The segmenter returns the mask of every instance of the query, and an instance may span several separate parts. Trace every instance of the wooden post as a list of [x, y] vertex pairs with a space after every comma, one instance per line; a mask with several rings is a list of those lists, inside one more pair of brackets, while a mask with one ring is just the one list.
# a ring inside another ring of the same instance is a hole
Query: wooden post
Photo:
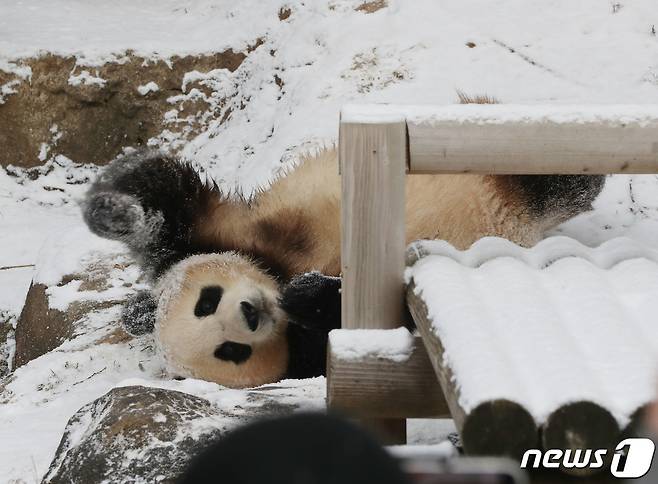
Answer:
[[404, 320], [403, 297], [403, 281], [405, 242], [405, 222], [404, 218], [406, 155], [406, 124], [402, 118], [386, 123], [342, 123], [340, 129], [339, 154], [342, 177], [342, 243], [341, 252], [342, 286], [342, 326], [346, 329], [392, 329], [400, 326]]
[[[407, 151], [405, 120], [400, 116], [390, 116], [382, 120], [355, 120], [353, 116], [349, 122], [340, 122], [339, 159], [342, 178], [342, 244], [341, 248], [342, 286], [342, 326], [346, 329], [392, 329], [400, 326], [404, 320], [403, 278], [405, 239], [405, 178]], [[367, 425], [384, 436], [385, 443], [404, 443], [406, 439], [406, 419], [368, 419]], [[334, 376], [330, 374], [327, 381], [329, 395]], [[358, 391], [359, 382], [354, 380], [354, 392]]]

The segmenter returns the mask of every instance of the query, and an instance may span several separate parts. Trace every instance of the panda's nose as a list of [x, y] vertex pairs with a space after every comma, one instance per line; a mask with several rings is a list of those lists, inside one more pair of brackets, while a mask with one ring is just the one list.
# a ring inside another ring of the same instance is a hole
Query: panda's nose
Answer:
[[241, 309], [247, 323], [247, 324], [251, 331], [255, 331], [258, 327], [260, 318], [259, 311], [255, 306], [245, 300], [240, 303]]

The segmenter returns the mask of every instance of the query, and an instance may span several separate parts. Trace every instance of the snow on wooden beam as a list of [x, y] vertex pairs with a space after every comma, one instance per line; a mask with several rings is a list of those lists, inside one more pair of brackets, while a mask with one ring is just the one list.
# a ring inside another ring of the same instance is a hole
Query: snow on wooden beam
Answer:
[[390, 419], [445, 417], [451, 416], [424, 346], [419, 337], [413, 337], [404, 327], [392, 330], [335, 330], [330, 334], [327, 371], [328, 378], [332, 383], [328, 389], [327, 400], [329, 407], [356, 417]]

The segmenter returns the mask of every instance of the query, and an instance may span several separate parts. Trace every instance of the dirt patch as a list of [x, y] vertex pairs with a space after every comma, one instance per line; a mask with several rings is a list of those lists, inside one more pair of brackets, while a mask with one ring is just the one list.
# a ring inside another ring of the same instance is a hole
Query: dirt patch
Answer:
[[370, 1], [362, 3], [362, 4], [355, 8], [355, 10], [368, 14], [370, 14], [380, 10], [388, 6], [387, 0], [373, 0], [375, 1]]
[[288, 19], [291, 15], [292, 14], [292, 10], [288, 7], [283, 7], [279, 10], [278, 14], [278, 17], [280, 21], [284, 21]]
[[[167, 129], [165, 114], [178, 106], [171, 103], [171, 98], [182, 94], [185, 74], [194, 71], [205, 73], [220, 69], [232, 72], [238, 69], [249, 53], [264, 42], [260, 39], [244, 52], [227, 51], [201, 56], [174, 57], [168, 60], [152, 61], [130, 54], [117, 61], [98, 67], [77, 66], [75, 57], [48, 56], [22, 60], [19, 66], [31, 68], [32, 74], [30, 79], [22, 79], [16, 75], [0, 71], [0, 86], [8, 86], [0, 102], [0, 164], [4, 166], [10, 164], [27, 168], [40, 165], [54, 152], [81, 163], [106, 164], [127, 146], [140, 147]], [[197, 111], [205, 108], [197, 105], [184, 108]]]

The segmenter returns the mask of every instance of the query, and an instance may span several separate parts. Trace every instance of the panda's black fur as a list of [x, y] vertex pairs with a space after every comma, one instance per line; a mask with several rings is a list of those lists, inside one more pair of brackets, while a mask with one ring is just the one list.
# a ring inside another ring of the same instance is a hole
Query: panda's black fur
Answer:
[[[297, 378], [324, 375], [327, 337], [329, 331], [340, 326], [340, 262], [339, 197], [336, 193], [335, 153], [330, 151], [308, 159], [288, 177], [276, 183], [270, 191], [259, 192], [252, 200], [227, 197], [212, 181], [204, 180], [190, 164], [153, 152], [137, 152], [120, 158], [111, 163], [89, 190], [83, 209], [84, 219], [92, 231], [100, 236], [124, 242], [154, 282], [178, 262], [195, 255], [232, 251], [247, 257], [260, 270], [276, 281], [280, 288], [280, 307], [288, 316], [290, 323], [286, 331], [289, 357], [287, 376]], [[604, 176], [494, 176], [456, 175], [449, 180], [426, 183], [410, 177], [416, 188], [407, 191], [413, 199], [407, 206], [413, 217], [418, 207], [440, 216], [429, 223], [424, 218], [409, 222], [408, 239], [441, 237], [462, 248], [483, 235], [499, 235], [525, 245], [533, 244], [545, 229], [589, 208], [603, 186]], [[124, 320], [132, 333], [139, 334], [153, 330], [157, 302], [149, 293], [143, 293], [132, 298], [124, 311]], [[492, 212], [479, 218], [481, 206]], [[454, 222], [446, 225], [441, 217]], [[296, 198], [288, 205], [286, 197]], [[315, 183], [310, 187], [303, 186], [305, 182]]]

